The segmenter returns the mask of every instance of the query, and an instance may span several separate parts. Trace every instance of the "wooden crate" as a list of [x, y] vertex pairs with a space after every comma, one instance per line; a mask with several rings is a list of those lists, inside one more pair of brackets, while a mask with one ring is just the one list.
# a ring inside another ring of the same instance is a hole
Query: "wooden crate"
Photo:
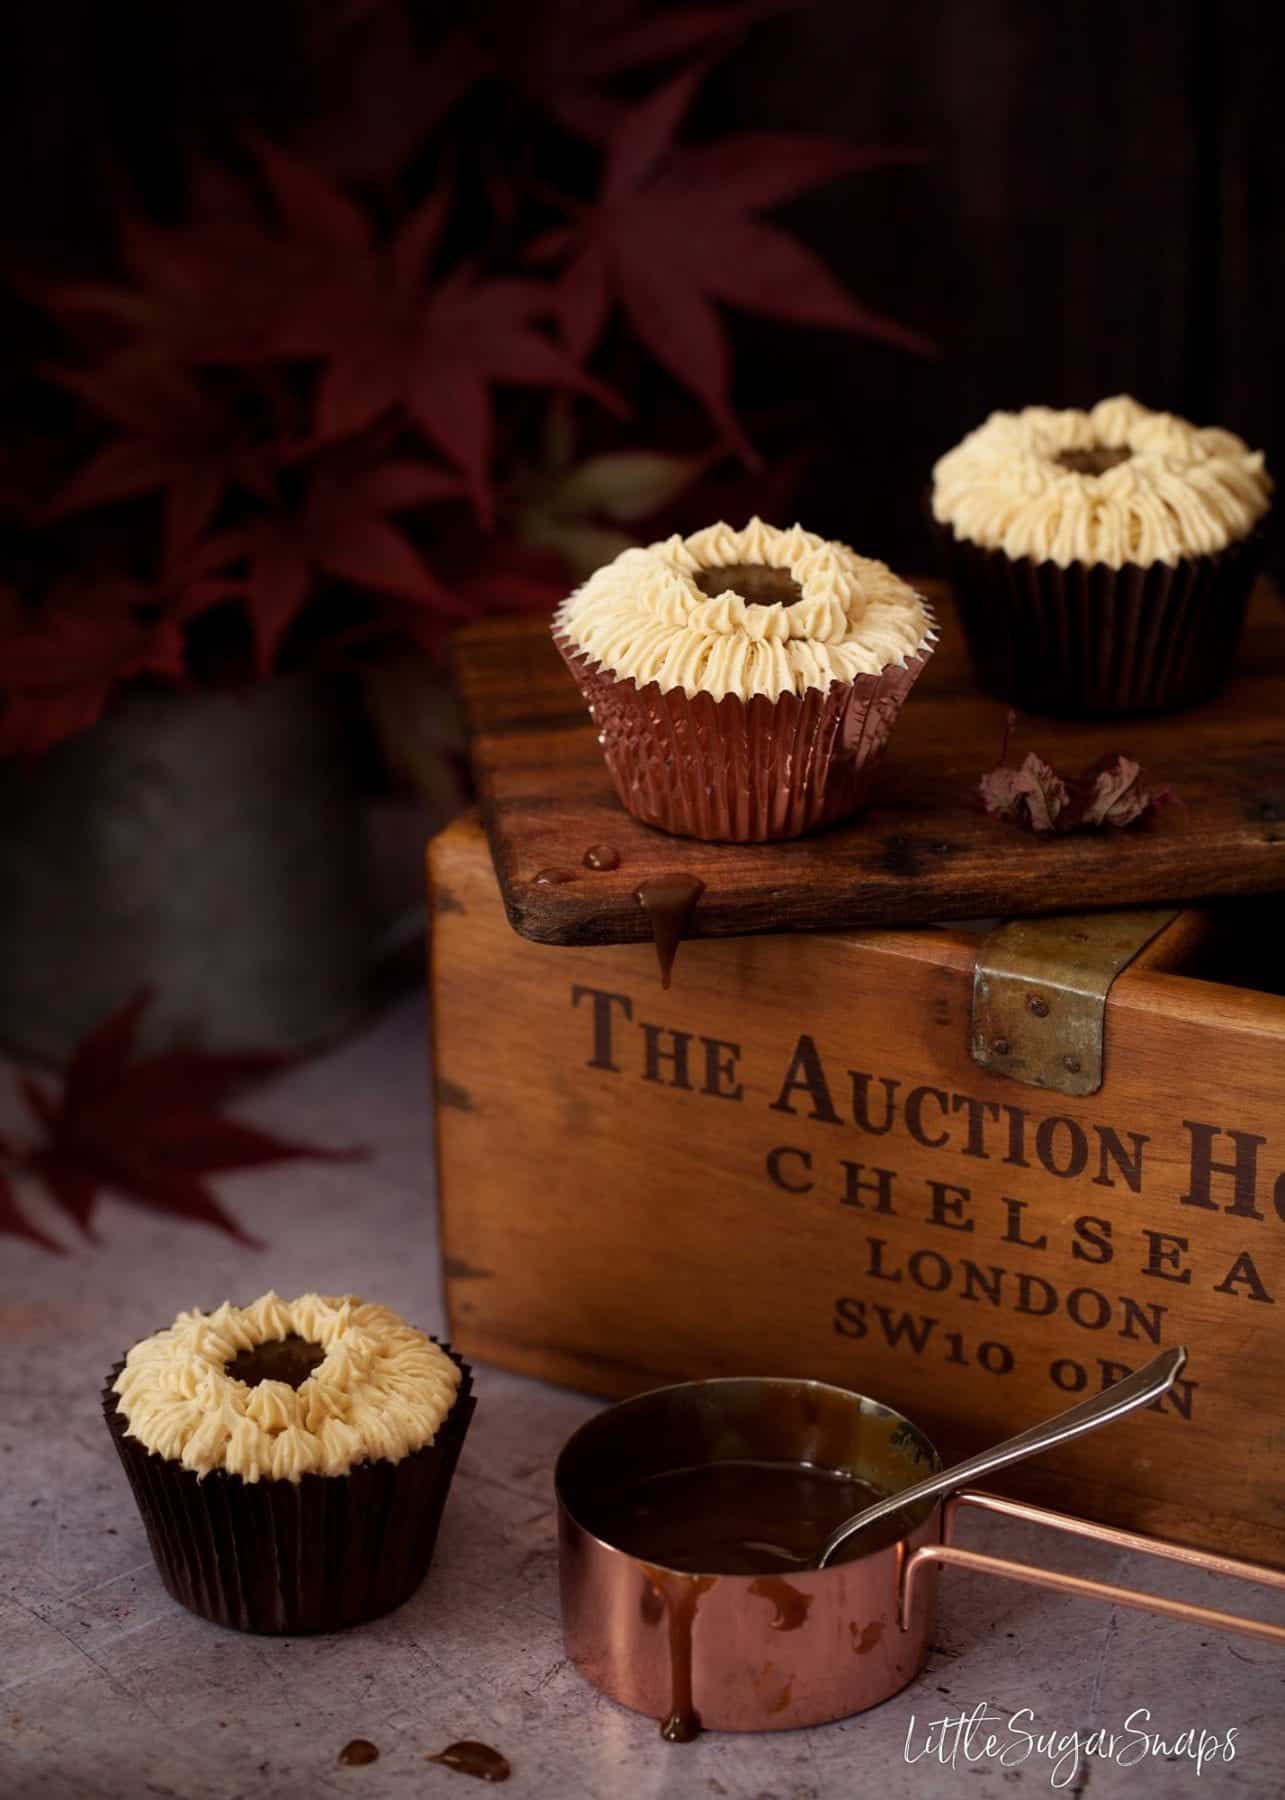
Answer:
[[[1202, 933], [1198, 916], [1184, 913], [1115, 982], [1106, 1007], [1105, 1083], [1095, 1096], [1073, 1100], [982, 1071], [968, 1051], [977, 934], [950, 928], [707, 939], [682, 946], [672, 991], [661, 991], [651, 946], [554, 947], [523, 940], [508, 925], [482, 827], [466, 818], [430, 846], [431, 964], [438, 1175], [451, 1338], [467, 1355], [596, 1392], [620, 1395], [683, 1377], [738, 1373], [805, 1373], [881, 1396], [920, 1421], [950, 1456], [997, 1440], [1111, 1381], [1165, 1344], [1187, 1343], [1190, 1363], [1175, 1392], [1146, 1413], [1011, 1473], [998, 1486], [1111, 1521], [1285, 1565], [1285, 998], [1183, 972]], [[1228, 942], [1245, 958], [1248, 925], [1237, 914]]]

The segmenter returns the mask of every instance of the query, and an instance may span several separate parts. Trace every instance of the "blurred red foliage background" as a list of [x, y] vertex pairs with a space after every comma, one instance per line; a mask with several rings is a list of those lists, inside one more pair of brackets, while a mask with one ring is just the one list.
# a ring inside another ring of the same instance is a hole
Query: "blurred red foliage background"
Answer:
[[784, 452], [770, 419], [741, 419], [725, 309], [883, 340], [897, 356], [931, 351], [923, 335], [863, 304], [773, 212], [812, 188], [917, 157], [908, 146], [862, 147], [799, 132], [710, 132], [701, 115], [708, 72], [765, 15], [790, 9], [756, 0], [656, 6], [629, 0], [481, 4], [461, 20], [393, 0], [334, 0], [299, 11], [295, 85], [242, 118], [195, 119], [170, 191], [147, 208], [123, 179], [111, 211], [111, 240], [15, 272], [17, 336], [31, 354], [11, 377], [0, 503], [11, 585], [0, 592], [0, 754], [34, 754], [92, 723], [122, 685], [236, 682], [308, 660], [333, 664], [390, 642], [435, 647], [451, 623], [486, 611], [547, 606], [637, 531], [674, 528], [724, 509], [782, 511], [808, 451], [797, 415]]

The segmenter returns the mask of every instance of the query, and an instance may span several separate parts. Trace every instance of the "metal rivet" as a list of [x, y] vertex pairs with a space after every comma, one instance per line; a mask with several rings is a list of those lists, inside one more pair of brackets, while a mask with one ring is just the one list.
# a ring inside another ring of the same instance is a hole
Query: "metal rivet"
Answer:
[[1070, 1055], [1063, 1057], [1063, 1066], [1069, 1073], [1076, 1074], [1080, 1072], [1081, 1068], [1080, 1058]]
[[999, 1056], [1007, 1056], [1010, 1051], [1010, 1042], [1006, 1039], [1001, 1038], [994, 1041], [992, 1047], [993, 1053]]
[[1038, 994], [1030, 994], [1027, 998], [1027, 1006], [1029, 1011], [1036, 1016], [1042, 1018], [1047, 1016], [1050, 1010], [1049, 1003]]

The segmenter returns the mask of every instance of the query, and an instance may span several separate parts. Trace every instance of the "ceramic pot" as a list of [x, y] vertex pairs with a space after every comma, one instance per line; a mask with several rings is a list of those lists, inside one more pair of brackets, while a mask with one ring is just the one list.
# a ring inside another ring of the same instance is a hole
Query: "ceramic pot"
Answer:
[[85, 1032], [146, 985], [154, 996], [143, 1021], [149, 1048], [178, 1042], [212, 1051], [249, 1049], [296, 1053], [335, 1039], [355, 1023], [364, 1008], [370, 935], [365, 848], [343, 712], [333, 685], [301, 674], [234, 692], [132, 696], [95, 727], [32, 761], [0, 762], [0, 1042], [24, 1057], [60, 1063]]

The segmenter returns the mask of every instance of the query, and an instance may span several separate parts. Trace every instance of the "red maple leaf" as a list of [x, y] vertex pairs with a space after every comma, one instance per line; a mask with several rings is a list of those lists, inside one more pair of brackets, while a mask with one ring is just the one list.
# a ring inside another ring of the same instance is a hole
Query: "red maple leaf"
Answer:
[[[558, 312], [557, 294], [548, 283], [533, 279], [487, 279], [472, 265], [459, 265], [435, 283], [428, 278], [450, 207], [450, 189], [442, 183], [407, 217], [389, 245], [378, 244], [364, 209], [319, 171], [259, 137], [253, 147], [280, 222], [280, 232], [268, 232], [248, 213], [235, 214], [237, 186], [209, 165], [202, 169], [213, 217], [171, 233], [135, 227], [131, 265], [143, 285], [140, 293], [112, 288], [62, 290], [60, 306], [105, 309], [151, 344], [162, 343], [169, 354], [207, 363], [284, 359], [318, 360], [324, 365], [316, 401], [318, 434], [326, 442], [357, 433], [398, 408], [465, 473], [483, 507], [492, 430], [491, 387], [509, 384], [574, 389], [617, 404], [540, 325]], [[209, 314], [221, 310], [226, 320], [222, 336], [209, 330]], [[234, 323], [253, 319], [253, 348]], [[119, 411], [120, 375], [108, 383]], [[109, 468], [92, 490], [98, 494], [116, 470]], [[102, 381], [84, 392], [102, 397]]]
[[935, 347], [920, 334], [862, 305], [845, 291], [820, 259], [783, 230], [755, 215], [840, 174], [918, 159], [919, 153], [902, 147], [853, 148], [822, 137], [764, 132], [742, 133], [700, 148], [676, 148], [674, 139], [705, 71], [689, 68], [626, 113], [608, 140], [605, 176], [599, 202], [587, 208], [568, 203], [574, 223], [546, 234], [531, 247], [535, 260], [572, 257], [561, 279], [561, 319], [569, 350], [582, 360], [597, 342], [614, 304], [622, 306], [636, 334], [660, 363], [701, 400], [714, 424], [743, 456], [753, 458], [730, 404], [730, 356], [716, 301], [795, 323], [860, 332], [924, 354]]
[[[280, 227], [270, 230], [241, 187], [213, 165], [198, 165], [193, 222], [172, 231], [130, 222], [124, 248], [134, 285], [66, 285], [45, 297], [56, 312], [96, 314], [127, 340], [96, 373], [56, 377], [127, 431], [124, 441], [109, 445], [54, 501], [54, 514], [164, 487], [172, 542], [190, 541], [210, 520], [230, 486], [260, 493], [273, 472], [298, 451], [280, 419], [263, 435], [254, 411], [242, 402], [223, 412], [195, 368], [308, 360], [323, 364], [316, 399], [316, 429], [323, 442], [354, 435], [388, 413], [401, 412], [467, 476], [480, 511], [489, 517], [488, 464], [492, 443], [494, 386], [513, 385], [577, 390], [619, 410], [618, 403], [545, 328], [560, 307], [554, 286], [537, 278], [490, 278], [468, 263], [431, 276], [452, 196], [444, 181], [404, 221], [390, 243], [379, 243], [364, 208], [318, 170], [259, 137], [251, 142]], [[268, 396], [281, 388], [265, 378], [261, 387]]]
[[282, 325], [273, 345], [279, 354], [318, 358], [324, 365], [316, 402], [317, 432], [324, 441], [355, 435], [398, 408], [466, 475], [481, 509], [488, 510], [487, 467], [493, 435], [492, 385], [522, 385], [579, 390], [613, 407], [617, 404], [539, 324], [557, 312], [557, 295], [548, 283], [531, 279], [487, 279], [472, 265], [459, 265], [433, 284], [428, 276], [449, 211], [450, 189], [441, 185], [406, 219], [389, 246], [375, 246], [353, 202], [316, 172], [276, 149], [260, 146], [265, 169], [287, 229], [347, 239], [342, 272]]
[[164, 555], [170, 559], [188, 550], [208, 528], [229, 491], [237, 489], [264, 499], [272, 497], [276, 475], [291, 455], [291, 447], [280, 438], [264, 392], [245, 379], [208, 377], [133, 355], [121, 358], [96, 372], [60, 371], [54, 378], [127, 433], [107, 443], [55, 495], [44, 511], [50, 521], [81, 510], [157, 492], [164, 493]]
[[[213, 1055], [177, 1049], [146, 1056], [134, 1056], [139, 1022], [148, 998], [141, 993], [88, 1034], [71, 1057], [58, 1095], [31, 1078], [20, 1078], [19, 1087], [45, 1135], [41, 1143], [10, 1155], [17, 1168], [39, 1179], [61, 1210], [91, 1239], [97, 1197], [106, 1189], [147, 1208], [212, 1225], [247, 1243], [256, 1242], [218, 1202], [203, 1177], [300, 1157], [350, 1161], [364, 1152], [326, 1149], [285, 1139], [228, 1117], [218, 1110], [230, 1093], [250, 1079], [281, 1068], [282, 1058], [262, 1055]], [[22, 1228], [9, 1225], [0, 1209], [0, 1230]]]
[[341, 464], [315, 472], [297, 509], [270, 512], [209, 539], [206, 550], [213, 557], [246, 563], [245, 600], [254, 626], [259, 666], [269, 670], [285, 631], [305, 603], [320, 576], [412, 602], [418, 608], [459, 615], [463, 609], [425, 564], [408, 538], [387, 515], [438, 500], [456, 498], [466, 490], [458, 475], [416, 462], [391, 462], [354, 474]]
[[149, 592], [138, 583], [119, 580], [97, 584], [91, 595], [79, 596], [60, 589], [43, 607], [26, 607], [11, 590], [0, 589], [0, 756], [40, 754], [63, 739], [94, 724], [119, 685], [137, 676], [152, 675], [179, 681], [184, 673], [182, 638], [175, 621], [138, 616]]
[[606, 135], [620, 104], [599, 85], [628, 73], [737, 41], [758, 19], [795, 8], [801, 0], [716, 0], [712, 3], [658, 6], [649, 0], [482, 0], [432, 41], [407, 8], [371, 0], [352, 0], [313, 10], [308, 21], [312, 44], [328, 58], [337, 101], [295, 139], [315, 164], [350, 179], [386, 181], [457, 106], [483, 82], [500, 83], [509, 93], [488, 110], [485, 126], [468, 153], [502, 211], [522, 178], [521, 159], [511, 153], [511, 132], [530, 131], [529, 107], [594, 140]]
[[492, 0], [459, 29], [487, 46], [497, 75], [532, 104], [571, 128], [597, 140], [606, 136], [619, 117], [619, 100], [595, 90], [601, 82], [716, 47], [726, 49], [761, 19], [798, 7], [803, 0], [721, 0], [695, 5], [657, 6], [654, 0], [562, 0], [536, 7], [507, 0]]
[[294, 134], [294, 142], [315, 165], [345, 179], [386, 183], [424, 140], [492, 70], [493, 52], [463, 26], [452, 30], [427, 49], [421, 41], [422, 32], [405, 7], [374, 3], [337, 7], [330, 17], [313, 10], [306, 27], [316, 49], [326, 54], [335, 103], [308, 120]]
[[[43, 1232], [23, 1214], [17, 1203], [11, 1184], [4, 1172], [0, 1168], [0, 1236], [6, 1235], [20, 1237], [58, 1254], [63, 1254], [63, 1246]], [[9, 1145], [0, 1139], [0, 1158], [11, 1154]]]
[[215, 163], [200, 159], [193, 163], [188, 218], [176, 227], [160, 227], [127, 214], [120, 223], [120, 247], [128, 281], [69, 281], [43, 289], [38, 296], [55, 315], [73, 324], [83, 320], [108, 328], [128, 361], [142, 350], [149, 362], [164, 365], [254, 365], [268, 362], [296, 325], [343, 276], [348, 259], [367, 252], [372, 232], [363, 211], [343, 193], [323, 186], [319, 194], [310, 190], [306, 165], [278, 159], [271, 145], [251, 140], [283, 230], [276, 228], [252, 188]]

